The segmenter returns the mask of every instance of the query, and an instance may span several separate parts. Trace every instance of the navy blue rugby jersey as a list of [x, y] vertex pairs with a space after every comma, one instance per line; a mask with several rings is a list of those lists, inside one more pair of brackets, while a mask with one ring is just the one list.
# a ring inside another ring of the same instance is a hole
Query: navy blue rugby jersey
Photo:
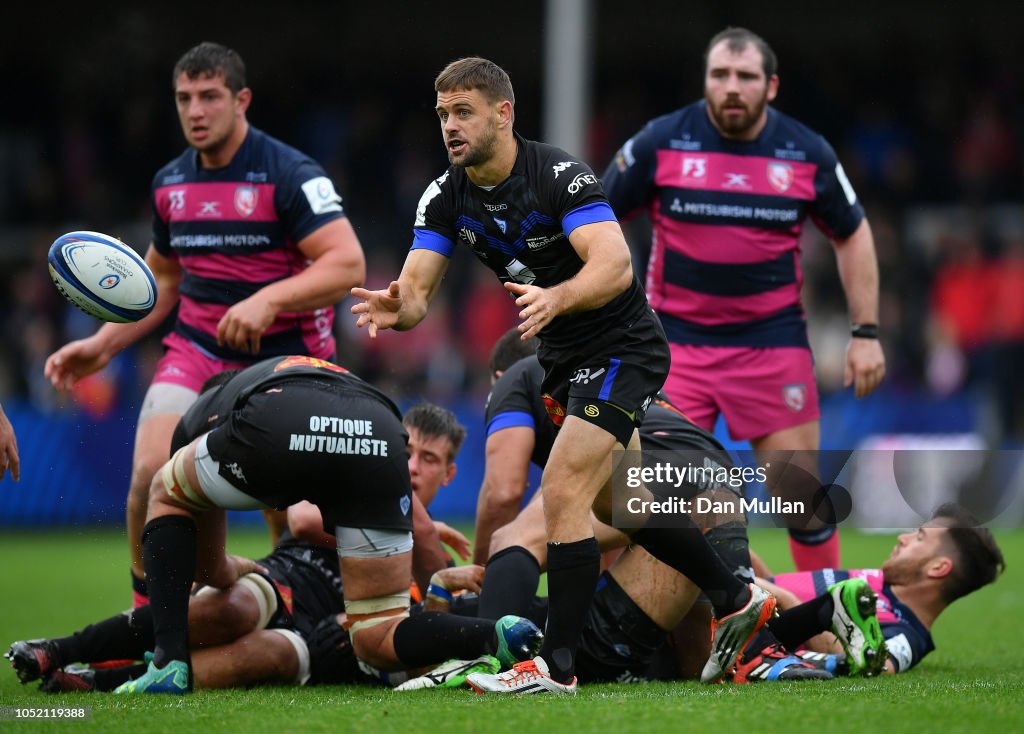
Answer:
[[855, 232], [865, 213], [830, 144], [820, 135], [794, 119], [769, 107], [766, 126], [754, 141], [734, 141], [722, 137], [709, 119], [704, 100], [653, 120], [623, 145], [603, 176], [604, 189], [616, 214], [623, 219], [645, 208], [651, 217], [653, 235], [646, 289], [652, 306], [660, 315], [670, 342], [709, 346], [752, 347], [808, 346], [801, 300], [800, 235], [808, 217], [829, 237], [842, 240]]
[[[462, 167], [450, 166], [446, 173], [428, 186], [417, 206], [412, 249], [430, 249], [450, 258], [458, 242], [463, 243], [504, 282], [551, 287], [574, 277], [584, 264], [568, 240], [569, 234], [577, 227], [591, 223], [616, 220], [597, 177], [584, 162], [555, 147], [525, 139], [517, 134], [518, 156], [509, 177], [490, 191], [473, 184]], [[548, 348], [564, 348], [586, 344], [610, 329], [631, 323], [648, 306], [641, 286], [635, 275], [630, 288], [595, 310], [557, 316], [538, 336]]]
[[319, 163], [251, 126], [245, 140], [228, 166], [216, 169], [201, 169], [197, 150], [190, 148], [155, 174], [152, 185], [153, 245], [160, 254], [178, 259], [183, 275], [179, 290], [181, 299], [175, 331], [218, 358], [246, 362], [277, 355], [306, 354], [326, 359], [334, 356], [333, 306], [304, 312], [282, 312], [261, 338], [261, 354], [255, 355], [216, 344], [216, 328], [227, 309], [269, 284], [296, 274], [309, 266], [309, 260], [297, 249], [297, 243], [326, 223], [345, 216], [340, 197]]

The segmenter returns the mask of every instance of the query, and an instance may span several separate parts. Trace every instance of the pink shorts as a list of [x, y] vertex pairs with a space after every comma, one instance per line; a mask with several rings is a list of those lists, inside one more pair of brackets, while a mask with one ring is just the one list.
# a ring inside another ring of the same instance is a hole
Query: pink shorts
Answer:
[[672, 363], [665, 390], [671, 401], [695, 423], [708, 431], [713, 430], [719, 414], [724, 415], [732, 440], [755, 439], [780, 430], [816, 420], [820, 417], [819, 401], [810, 349], [798, 347], [763, 348], [694, 346], [670, 344]]
[[151, 384], [168, 383], [179, 385], [198, 393], [207, 379], [224, 370], [244, 368], [254, 363], [222, 360], [208, 354], [186, 338], [172, 332], [165, 337], [162, 342], [167, 350], [158, 363]]

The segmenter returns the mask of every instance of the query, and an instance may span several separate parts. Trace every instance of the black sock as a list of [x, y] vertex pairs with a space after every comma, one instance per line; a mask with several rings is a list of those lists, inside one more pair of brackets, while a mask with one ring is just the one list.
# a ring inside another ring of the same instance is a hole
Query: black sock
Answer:
[[144, 598], [148, 599], [148, 589], [146, 579], [137, 577], [134, 572], [130, 572], [131, 574], [133, 595], [134, 599]]
[[[713, 605], [716, 616], [720, 618], [741, 608], [750, 600], [749, 587], [734, 576], [708, 542], [705, 535], [694, 525], [682, 528], [661, 528], [645, 527], [632, 536], [632, 540], [658, 559], [686, 576], [704, 592]], [[689, 521], [684, 515], [679, 518]]]
[[768, 626], [785, 648], [794, 650], [808, 639], [816, 635], [831, 629], [834, 609], [834, 602], [830, 594], [824, 594], [804, 603], [780, 612], [779, 616], [769, 621]]
[[548, 568], [549, 608], [544, 643], [540, 654], [548, 665], [552, 677], [559, 682], [567, 683], [573, 678], [575, 657], [586, 616], [594, 595], [600, 571], [600, 551], [596, 539], [592, 537], [578, 541], [565, 543], [548, 543]]
[[540, 576], [540, 568], [537, 561], [531, 553], [521, 546], [512, 546], [497, 553], [487, 561], [483, 583], [481, 588], [478, 615], [490, 619], [497, 619], [510, 613], [527, 618], [536, 594]]
[[191, 517], [168, 515], [151, 521], [145, 526], [142, 536], [145, 569], [150, 595], [155, 640], [154, 663], [160, 669], [173, 660], [190, 663], [188, 637], [188, 612], [189, 592], [194, 579], [197, 554], [197, 525]]
[[104, 669], [99, 669], [95, 670], [95, 691], [106, 692], [112, 691], [120, 685], [128, 681], [142, 676], [148, 669], [148, 664], [140, 664], [116, 668]]
[[486, 653], [493, 653], [497, 647], [493, 620], [459, 616], [441, 612], [423, 612], [402, 620], [395, 629], [393, 640], [395, 654], [406, 667], [411, 668], [437, 664], [451, 658], [472, 659]]
[[59, 667], [74, 662], [97, 662], [126, 659], [141, 660], [146, 652], [152, 650], [154, 645], [152, 616], [148, 604], [87, 626], [68, 637], [50, 640], [58, 646], [59, 661], [54, 663]]
[[804, 545], [812, 546], [821, 544], [827, 541], [836, 533], [837, 529], [835, 525], [827, 525], [819, 529], [813, 530], [807, 530], [792, 528], [788, 528], [788, 534], [798, 542]]

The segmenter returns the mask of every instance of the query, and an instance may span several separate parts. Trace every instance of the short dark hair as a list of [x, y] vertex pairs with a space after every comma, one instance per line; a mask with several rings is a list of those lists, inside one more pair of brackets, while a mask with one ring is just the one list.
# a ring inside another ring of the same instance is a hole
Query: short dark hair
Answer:
[[204, 76], [215, 76], [223, 73], [225, 84], [232, 93], [236, 94], [246, 86], [246, 77], [245, 64], [237, 52], [220, 44], [212, 42], [203, 42], [190, 49], [179, 59], [174, 68], [172, 78], [172, 89], [176, 84], [179, 77], [183, 72], [191, 80]]
[[754, 44], [761, 54], [763, 61], [763, 68], [766, 79], [770, 80], [777, 72], [778, 66], [777, 56], [768, 43], [761, 37], [748, 29], [740, 27], [728, 27], [714, 36], [709, 42], [704, 53], [704, 71], [706, 76], [708, 68], [708, 61], [711, 50], [722, 41], [726, 41], [731, 52], [740, 53], [750, 44]]
[[403, 423], [406, 428], [416, 429], [424, 438], [444, 437], [448, 439], [450, 446], [447, 458], [449, 462], [453, 461], [461, 447], [466, 435], [466, 428], [458, 420], [454, 413], [440, 406], [428, 403], [421, 403], [409, 409], [403, 417]]
[[499, 66], [492, 61], [479, 57], [465, 57], [449, 63], [436, 77], [434, 86], [436, 92], [446, 92], [479, 89], [490, 103], [496, 103], [507, 99], [514, 107], [515, 103], [513, 88], [508, 74]]
[[242, 371], [242, 368], [225, 369], [213, 375], [206, 380], [202, 385], [200, 389], [200, 395], [204, 394], [209, 391], [222, 386], [228, 382], [232, 378]]
[[521, 335], [516, 328], [511, 328], [499, 338], [492, 349], [489, 361], [489, 367], [493, 376], [499, 371], [503, 372], [520, 360], [537, 353], [537, 339], [531, 339], [525, 342], [521, 340]]
[[950, 603], [994, 581], [1005, 569], [1005, 559], [990, 530], [982, 526], [974, 515], [961, 505], [954, 503], [945, 503], [934, 512], [932, 519], [948, 521], [944, 544], [953, 561], [953, 570], [946, 578], [942, 591], [944, 601]]

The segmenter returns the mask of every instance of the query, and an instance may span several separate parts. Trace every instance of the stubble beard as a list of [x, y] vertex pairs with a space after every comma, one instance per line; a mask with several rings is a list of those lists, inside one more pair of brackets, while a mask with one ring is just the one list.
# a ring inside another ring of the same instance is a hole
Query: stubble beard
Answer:
[[754, 105], [746, 110], [744, 114], [738, 117], [726, 115], [724, 103], [716, 106], [710, 99], [706, 101], [717, 126], [722, 133], [730, 137], [740, 137], [756, 125], [762, 114], [767, 104], [767, 91]]
[[497, 146], [497, 127], [491, 124], [482, 138], [474, 145], [467, 145], [467, 149], [460, 160], [456, 160], [450, 151], [448, 156], [450, 163], [458, 167], [467, 168], [482, 165], [491, 159]]

